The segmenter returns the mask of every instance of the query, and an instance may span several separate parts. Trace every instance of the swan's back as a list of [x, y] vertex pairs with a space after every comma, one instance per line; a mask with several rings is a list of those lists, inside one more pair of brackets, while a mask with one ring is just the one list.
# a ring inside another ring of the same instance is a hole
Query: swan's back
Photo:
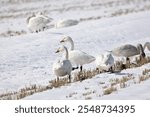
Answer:
[[124, 45], [119, 47], [112, 50], [112, 54], [115, 56], [121, 56], [128, 57], [133, 56], [139, 54], [139, 53], [136, 47], [132, 45], [128, 44], [126, 45]]
[[69, 19], [67, 20], [62, 20], [58, 21], [55, 25], [56, 28], [60, 28], [65, 27], [76, 25], [78, 24], [78, 21], [76, 20]]
[[92, 56], [87, 54], [87, 53], [82, 52], [78, 50], [71, 50], [73, 51], [69, 51], [69, 60], [73, 63], [79, 65], [87, 64], [92, 62], [95, 61], [95, 57]]

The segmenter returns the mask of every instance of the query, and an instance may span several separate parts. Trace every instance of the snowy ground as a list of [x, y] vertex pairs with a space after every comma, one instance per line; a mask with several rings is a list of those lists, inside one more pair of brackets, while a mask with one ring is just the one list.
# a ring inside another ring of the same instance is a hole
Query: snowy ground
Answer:
[[[30, 86], [31, 84], [44, 85], [48, 84], [49, 81], [56, 78], [52, 71], [52, 65], [56, 59], [62, 56], [54, 53], [59, 46], [59, 41], [63, 35], [70, 35], [74, 40], [75, 44], [75, 48], [87, 52], [94, 56], [105, 52], [105, 50], [110, 50], [120, 45], [128, 43], [135, 45], [138, 43], [144, 44], [145, 42], [150, 41], [150, 0], [105, 0], [105, 2], [102, 0], [81, 0], [61, 0], [57, 1], [53, 0], [32, 0], [32, 3], [28, 0], [24, 0], [25, 2], [21, 3], [22, 0], [14, 0], [19, 2], [14, 2], [10, 3], [6, 1], [0, 1], [1, 8], [0, 11], [0, 32], [0, 94], [11, 91], [16, 91], [26, 86]], [[27, 97], [24, 99], [150, 99], [150, 79], [139, 84], [135, 84], [131, 81], [129, 82], [129, 86], [123, 89], [120, 89], [107, 96], [103, 96], [103, 85], [110, 86], [110, 79], [121, 78], [130, 74], [137, 78], [145, 68], [150, 69], [150, 63], [141, 67], [122, 71], [118, 74], [112, 74], [106, 73], [98, 75], [92, 79], [70, 84], [67, 86], [50, 90]], [[62, 18], [75, 19], [80, 20], [79, 24], [75, 26], [57, 29], [52, 28], [40, 33], [29, 33], [25, 22], [27, 17], [34, 12], [38, 11], [43, 11], [50, 17], [54, 18], [54, 22]], [[9, 36], [8, 31], [25, 31], [22, 35]], [[83, 67], [86, 69], [94, 69], [96, 64], [92, 63]], [[145, 54], [150, 55], [147, 49]], [[104, 81], [104, 84], [99, 83]]]

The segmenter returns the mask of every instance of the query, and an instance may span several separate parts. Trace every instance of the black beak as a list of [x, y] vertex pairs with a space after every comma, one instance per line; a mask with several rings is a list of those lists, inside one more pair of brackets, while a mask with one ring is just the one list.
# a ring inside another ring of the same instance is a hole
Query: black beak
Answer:
[[54, 53], [58, 53], [60, 51], [58, 50]]
[[64, 41], [65, 40], [61, 40], [60, 43], [63, 43]]

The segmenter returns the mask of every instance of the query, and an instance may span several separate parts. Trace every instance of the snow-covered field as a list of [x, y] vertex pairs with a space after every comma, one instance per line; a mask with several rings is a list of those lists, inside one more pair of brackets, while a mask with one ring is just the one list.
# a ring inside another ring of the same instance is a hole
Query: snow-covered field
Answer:
[[[0, 3], [1, 8], [0, 11], [0, 78], [0, 95], [7, 92], [13, 91], [17, 91], [20, 89], [34, 84], [39, 85], [47, 85], [51, 79], [52, 80], [56, 78], [52, 71], [52, 64], [62, 56], [55, 53], [56, 49], [60, 46], [59, 42], [64, 34], [72, 37], [75, 43], [75, 48], [81, 50], [94, 56], [96, 56], [123, 44], [131, 44], [136, 45], [139, 43], [143, 44], [150, 41], [150, 0], [77, 0], [13, 0], [15, 1], [7, 0], [2, 0]], [[119, 73], [103, 73], [98, 75], [91, 79], [86, 80], [69, 84], [68, 85], [38, 93], [32, 95], [24, 98], [25, 99], [150, 99], [150, 79], [149, 79], [138, 84], [139, 77], [144, 69], [150, 69], [150, 63], [149, 63], [140, 67], [124, 70]], [[39, 33], [30, 33], [27, 28], [26, 23], [26, 18], [34, 12], [38, 12], [41, 11], [54, 19], [52, 23], [56, 22], [60, 19], [75, 19], [79, 21], [79, 24], [74, 26], [56, 29], [52, 28]], [[111, 80], [116, 79], [120, 79], [124, 76], [128, 76], [129, 74], [135, 78], [126, 82], [125, 88], [117, 88], [117, 90], [108, 95], [103, 94], [105, 89], [110, 87]], [[84, 69], [95, 69], [95, 63], [83, 66]], [[150, 51], [146, 50], [146, 55], [150, 57]], [[18, 32], [21, 34], [14, 33], [11, 37], [9, 32]], [[74, 71], [78, 73], [78, 70]]]

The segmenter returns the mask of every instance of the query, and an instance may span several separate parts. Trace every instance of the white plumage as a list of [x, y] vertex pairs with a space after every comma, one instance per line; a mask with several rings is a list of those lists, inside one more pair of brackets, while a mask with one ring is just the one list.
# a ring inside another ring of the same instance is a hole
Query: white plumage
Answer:
[[146, 48], [147, 46], [147, 48], [150, 52], [150, 42], [146, 42], [144, 45], [144, 51]]
[[58, 78], [66, 75], [69, 75], [69, 81], [71, 81], [71, 77], [72, 65], [70, 61], [69, 59], [68, 61], [68, 51], [66, 47], [64, 46], [63, 46], [59, 48], [58, 49], [56, 52], [57, 53], [65, 51], [66, 52], [65, 59], [61, 61], [57, 61], [57, 62], [53, 64], [53, 69], [54, 73], [57, 77], [58, 81], [60, 79]]
[[96, 67], [100, 69], [101, 70], [112, 71], [112, 67], [114, 64], [114, 59], [112, 55], [110, 54], [112, 53], [107, 53], [109, 52], [102, 54], [97, 56], [95, 61]]
[[32, 17], [27, 18], [27, 22], [26, 20], [27, 24], [27, 26], [30, 31], [33, 32], [39, 32], [44, 30], [47, 26], [47, 24], [51, 22], [52, 20], [52, 18], [50, 18], [44, 15], [40, 12], [35, 15], [30, 16]]
[[79, 23], [77, 20], [67, 19], [62, 19], [64, 20], [60, 20], [55, 24], [55, 28], [59, 28], [71, 26], [76, 25]]
[[88, 64], [94, 61], [95, 59], [96, 58], [84, 52], [78, 50], [74, 50], [74, 43], [71, 37], [67, 36], [66, 36], [64, 37], [63, 38], [60, 42], [62, 43], [63, 42], [69, 42], [71, 45], [71, 50], [69, 52], [69, 60], [70, 60], [72, 64], [76, 64], [78, 67], [80, 64], [80, 69], [82, 72], [82, 67], [84, 64]]

